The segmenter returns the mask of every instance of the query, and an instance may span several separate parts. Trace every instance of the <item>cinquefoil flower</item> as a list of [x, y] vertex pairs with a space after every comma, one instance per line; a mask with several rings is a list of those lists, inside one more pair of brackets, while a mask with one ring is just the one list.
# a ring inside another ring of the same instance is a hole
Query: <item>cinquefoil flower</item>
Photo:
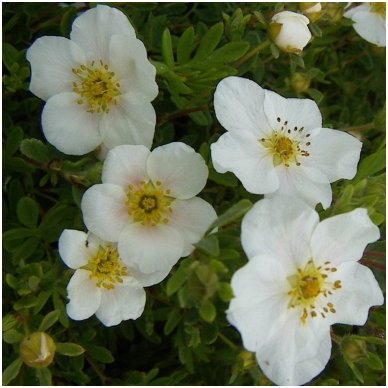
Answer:
[[361, 37], [369, 42], [382, 47], [386, 46], [386, 2], [371, 2], [369, 3], [365, 3], [350, 9], [344, 13], [344, 16], [354, 21], [354, 25], [353, 26], [355, 30]]
[[123, 263], [117, 250], [117, 244], [105, 242], [91, 233], [87, 234], [81, 231], [67, 229], [62, 232], [58, 243], [60, 256], [67, 266], [75, 270], [67, 288], [69, 302], [67, 306], [67, 313], [73, 320], [81, 320], [86, 319], [95, 314], [100, 321], [106, 326], [118, 325], [122, 320], [136, 319], [143, 313], [146, 297], [143, 287], [157, 283], [165, 277], [167, 273], [155, 273], [147, 275], [141, 273]]
[[125, 15], [119, 10], [103, 5], [98, 6], [82, 14], [73, 22], [70, 40], [62, 37], [46, 36], [37, 39], [27, 51], [27, 58], [31, 65], [31, 77], [30, 90], [37, 96], [46, 101], [42, 115], [42, 127], [47, 140], [65, 154], [81, 155], [90, 152], [101, 144], [109, 148], [122, 144], [140, 144], [150, 147], [153, 139], [155, 122], [155, 112], [150, 102], [156, 97], [158, 90], [155, 80], [155, 69], [148, 60], [144, 44], [136, 38], [134, 30]]
[[250, 261], [233, 275], [232, 284], [234, 295], [227, 313], [228, 320], [240, 331], [245, 349], [255, 352], [260, 368], [277, 385], [300, 385], [309, 381], [323, 370], [330, 357], [331, 349], [330, 325], [337, 323], [362, 325], [366, 323], [369, 307], [383, 304], [383, 295], [373, 274], [368, 268], [358, 263], [367, 244], [378, 239], [380, 230], [370, 221], [366, 210], [361, 208], [319, 222], [318, 214], [306, 204], [294, 197], [279, 196], [275, 198], [260, 200], [247, 214], [242, 221], [242, 245]]
[[118, 251], [124, 262], [144, 273], [151, 273], [157, 271], [168, 272], [181, 256], [187, 256], [194, 249], [193, 244], [198, 242], [210, 225], [216, 218], [216, 213], [210, 204], [196, 196], [206, 184], [208, 170], [203, 158], [190, 147], [182, 143], [177, 142], [156, 148], [151, 152], [144, 146], [123, 145], [110, 150], [103, 165], [102, 184], [94, 185], [85, 192], [81, 205], [85, 224], [90, 231], [107, 241], [118, 242]]
[[320, 202], [326, 208], [330, 205], [332, 198], [331, 183], [341, 178], [352, 179], [355, 174], [362, 144], [355, 137], [340, 131], [322, 127], [322, 118], [318, 107], [314, 101], [307, 99], [285, 98], [271, 91], [263, 89], [253, 81], [237, 77], [227, 77], [218, 84], [214, 98], [214, 106], [217, 119], [228, 132], [222, 135], [217, 142], [211, 145], [213, 165], [219, 173], [231, 171], [239, 178], [247, 191], [257, 194], [278, 194], [295, 195], [314, 205]]
[[310, 40], [311, 38], [311, 33], [308, 28], [309, 20], [306, 16], [290, 11], [283, 11], [273, 15], [269, 28], [269, 36], [282, 51], [290, 53], [300, 53]]

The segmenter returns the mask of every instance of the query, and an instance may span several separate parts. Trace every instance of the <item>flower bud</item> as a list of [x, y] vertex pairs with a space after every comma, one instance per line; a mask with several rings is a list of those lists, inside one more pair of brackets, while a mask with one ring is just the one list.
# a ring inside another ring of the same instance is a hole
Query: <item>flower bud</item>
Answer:
[[330, 21], [334, 23], [338, 22], [342, 19], [343, 15], [343, 9], [339, 3], [333, 2], [327, 2], [323, 3], [324, 12], [328, 15]]
[[309, 23], [309, 19], [303, 15], [288, 11], [283, 11], [273, 16], [268, 31], [269, 36], [282, 51], [290, 53], [300, 53], [307, 44], [311, 38], [311, 34], [307, 26]]
[[238, 357], [242, 362], [242, 369], [244, 370], [249, 369], [257, 364], [256, 359], [253, 353], [245, 350], [243, 350], [239, 353]]
[[292, 76], [291, 81], [291, 86], [294, 90], [295, 91], [299, 93], [303, 93], [307, 91], [309, 89], [310, 85], [310, 78], [307, 74], [299, 72], [295, 72]]
[[364, 340], [355, 338], [351, 337], [353, 336], [343, 337], [341, 344], [341, 349], [344, 356], [348, 361], [352, 362], [356, 362], [362, 359], [367, 356], [366, 344]]
[[316, 21], [320, 18], [322, 13], [321, 12], [322, 8], [321, 3], [311, 2], [301, 2], [300, 4], [299, 2], [299, 7], [300, 11], [308, 17], [311, 22], [315, 22]]
[[46, 367], [52, 363], [54, 357], [55, 351], [55, 344], [52, 338], [47, 334], [43, 332], [36, 332], [32, 334], [25, 337], [20, 344], [20, 355], [24, 363], [29, 366], [35, 368], [41, 368]]

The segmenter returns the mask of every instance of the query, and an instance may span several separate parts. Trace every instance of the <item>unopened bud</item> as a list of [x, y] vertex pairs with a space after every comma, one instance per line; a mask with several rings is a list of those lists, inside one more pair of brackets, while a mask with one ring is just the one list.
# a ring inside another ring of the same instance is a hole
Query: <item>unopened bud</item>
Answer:
[[307, 44], [311, 38], [311, 34], [307, 26], [310, 20], [303, 15], [294, 12], [284, 11], [273, 16], [268, 29], [268, 35], [282, 51], [290, 53], [300, 53]]
[[342, 19], [343, 15], [343, 10], [340, 4], [335, 2], [324, 2], [323, 5], [323, 11], [328, 15], [328, 19], [334, 23], [338, 22]]
[[321, 3], [317, 2], [301, 2], [300, 4], [299, 2], [299, 7], [300, 11], [308, 17], [311, 22], [315, 22], [316, 21], [320, 18], [322, 13], [321, 12], [322, 8]]
[[35, 368], [41, 368], [46, 367], [52, 363], [54, 357], [55, 351], [55, 344], [51, 336], [43, 332], [36, 332], [32, 334], [25, 337], [20, 344], [20, 355], [24, 363], [29, 366]]
[[249, 369], [257, 364], [254, 354], [250, 352], [244, 350], [239, 353], [238, 358], [242, 360], [242, 367], [244, 370]]
[[295, 91], [299, 93], [303, 93], [307, 91], [309, 89], [310, 85], [310, 78], [307, 74], [299, 72], [295, 72], [292, 76], [291, 81], [291, 86], [294, 90]]
[[367, 356], [366, 344], [364, 340], [351, 337], [353, 336], [343, 337], [341, 344], [341, 349], [344, 356], [348, 361], [355, 362], [359, 361]]

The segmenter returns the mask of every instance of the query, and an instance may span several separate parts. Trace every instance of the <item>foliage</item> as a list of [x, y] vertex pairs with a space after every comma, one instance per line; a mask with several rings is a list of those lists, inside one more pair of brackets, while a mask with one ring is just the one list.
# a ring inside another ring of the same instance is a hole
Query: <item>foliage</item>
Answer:
[[[100, 181], [101, 163], [93, 152], [81, 158], [63, 155], [46, 142], [39, 127], [43, 102], [28, 91], [29, 67], [25, 57], [26, 50], [35, 39], [44, 35], [68, 36], [72, 22], [79, 12], [93, 5], [54, 3], [3, 3], [3, 10], [3, 273], [3, 383], [22, 385], [266, 385], [272, 384], [259, 369], [253, 355], [243, 350], [240, 334], [227, 323], [224, 313], [231, 298], [230, 278], [246, 261], [239, 239], [241, 218], [254, 202], [261, 198], [246, 192], [233, 174], [218, 174], [211, 165], [210, 146], [224, 131], [215, 118], [212, 103], [215, 85], [226, 76], [237, 75], [252, 79], [264, 87], [287, 97], [312, 98], [320, 106], [325, 126], [345, 130], [360, 138], [364, 143], [357, 176], [351, 181], [342, 180], [333, 184], [333, 205], [321, 214], [323, 218], [364, 206], [385, 235], [385, 90], [381, 85], [385, 76], [385, 50], [363, 40], [355, 33], [348, 19], [334, 18], [328, 11], [340, 13], [345, 4], [333, 3], [325, 8], [322, 17], [309, 26], [314, 37], [301, 55], [282, 53], [267, 41], [266, 28], [273, 14], [284, 9], [297, 11], [297, 3], [119, 3], [115, 5], [129, 17], [157, 70], [159, 95], [153, 103], [158, 119], [153, 147], [180, 140], [198, 150], [209, 165], [209, 181], [201, 196], [215, 207], [219, 218], [189, 257], [181, 259], [164, 282], [147, 289], [147, 304], [143, 314], [137, 321], [126, 321], [115, 327], [106, 328], [94, 317], [84, 321], [69, 321], [65, 311], [67, 284], [72, 272], [62, 262], [57, 251], [57, 239], [64, 228], [84, 230], [80, 208], [81, 195], [91, 185]], [[332, 334], [333, 344], [332, 357], [327, 367], [311, 384], [318, 385], [383, 385], [385, 381], [385, 308], [373, 308], [366, 326], [360, 327], [334, 325]], [[37, 331], [47, 332], [56, 342], [55, 360], [48, 368], [30, 368], [23, 364], [19, 355], [19, 346], [24, 336]], [[372, 268], [381, 286], [385, 291], [384, 241], [380, 241], [368, 247], [362, 262]], [[298, 73], [307, 82], [302, 89], [296, 79]]]

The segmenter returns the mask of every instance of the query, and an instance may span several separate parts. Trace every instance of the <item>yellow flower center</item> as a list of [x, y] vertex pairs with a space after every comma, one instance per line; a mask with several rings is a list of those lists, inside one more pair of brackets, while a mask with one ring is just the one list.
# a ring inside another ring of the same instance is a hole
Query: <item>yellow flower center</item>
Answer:
[[[273, 163], [275, 167], [281, 164], [288, 168], [291, 164], [300, 166], [299, 157], [307, 157], [311, 154], [300, 147], [303, 146], [308, 146], [311, 144], [309, 141], [305, 142], [303, 137], [308, 138], [310, 134], [303, 135], [304, 127], [299, 128], [295, 126], [292, 131], [287, 125], [287, 121], [284, 122], [280, 130], [274, 130], [269, 137], [260, 139], [261, 145], [268, 149], [268, 152], [273, 156]], [[281, 120], [278, 116], [277, 120], [280, 124]], [[292, 138], [291, 133], [295, 133]]]
[[341, 288], [341, 281], [337, 280], [333, 282], [327, 281], [328, 273], [336, 272], [336, 268], [330, 266], [330, 262], [326, 261], [323, 266], [316, 267], [313, 260], [309, 260], [303, 269], [299, 268], [296, 274], [292, 275], [287, 278], [290, 288], [288, 292], [290, 300], [287, 308], [300, 308], [301, 312], [300, 320], [304, 325], [308, 317], [315, 318], [320, 314], [323, 319], [329, 313], [335, 313], [336, 311], [332, 302], [326, 302], [323, 300], [333, 294], [332, 292]]
[[126, 206], [127, 204], [128, 214], [133, 217], [134, 222], [138, 222], [144, 225], [151, 226], [155, 226], [161, 222], [168, 223], [168, 214], [172, 212], [171, 206], [170, 206], [174, 199], [173, 197], [169, 196], [171, 190], [162, 188], [161, 182], [157, 181], [155, 186], [152, 182], [143, 182], [139, 186], [135, 187], [131, 185], [128, 186]]
[[370, 3], [371, 9], [371, 11], [377, 13], [385, 18], [386, 14], [386, 3], [384, 2], [372, 2]]
[[73, 91], [79, 95], [78, 104], [87, 104], [89, 113], [108, 113], [110, 104], [116, 104], [116, 98], [120, 93], [120, 85], [117, 80], [114, 72], [110, 71], [108, 66], [101, 61], [97, 67], [93, 61], [90, 66], [81, 65], [77, 68], [73, 68], [72, 71], [78, 78], [78, 82], [73, 82]]
[[81, 268], [91, 271], [90, 278], [96, 280], [96, 287], [103, 287], [109, 290], [114, 288], [116, 284], [123, 283], [122, 276], [127, 276], [128, 272], [126, 267], [122, 265], [117, 249], [109, 245], [103, 247], [100, 244], [96, 255], [91, 258], [86, 265]]

